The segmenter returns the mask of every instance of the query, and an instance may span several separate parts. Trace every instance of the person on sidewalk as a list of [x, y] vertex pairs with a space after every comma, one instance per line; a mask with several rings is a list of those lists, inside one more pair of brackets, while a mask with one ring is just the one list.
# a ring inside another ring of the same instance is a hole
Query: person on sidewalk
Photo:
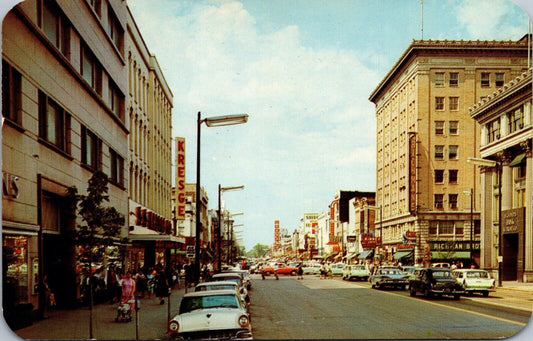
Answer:
[[169, 283], [166, 275], [164, 271], [163, 270], [159, 270], [156, 277], [155, 285], [155, 289], [156, 295], [159, 299], [161, 305], [164, 304], [165, 297], [169, 297]]

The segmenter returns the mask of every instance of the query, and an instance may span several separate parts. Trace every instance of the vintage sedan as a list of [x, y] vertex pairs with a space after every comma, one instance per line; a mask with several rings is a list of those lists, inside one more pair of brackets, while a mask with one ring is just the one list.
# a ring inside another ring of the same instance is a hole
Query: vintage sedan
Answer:
[[211, 282], [203, 282], [196, 285], [193, 291], [200, 291], [223, 290], [233, 290], [237, 292], [242, 300], [248, 307], [249, 303], [249, 298], [246, 293], [237, 283], [228, 281], [213, 281]]
[[460, 295], [464, 293], [464, 288], [453, 276], [450, 269], [444, 268], [435, 268], [423, 268], [416, 271], [417, 276], [409, 281], [409, 290], [411, 296], [416, 296], [417, 293], [421, 293], [428, 297], [435, 295], [439, 296], [448, 295], [452, 296], [456, 299], [460, 299]]
[[170, 320], [168, 324], [168, 333], [170, 338], [189, 339], [231, 339], [248, 340], [252, 339], [252, 329], [250, 321], [250, 317], [245, 306], [234, 290], [214, 290], [212, 291], [203, 291], [187, 293], [182, 298], [179, 309], [179, 313]]
[[[285, 265], [285, 264], [278, 263], [277, 266], [277, 273], [280, 274], [286, 274], [296, 276], [298, 271], [298, 268], [294, 266]], [[265, 265], [262, 270], [265, 276], [266, 275], [267, 276], [271, 274], [274, 274], [275, 270], [275, 269], [274, 265]]]
[[331, 273], [334, 276], [342, 276], [343, 272], [344, 267], [345, 269], [346, 264], [342, 263], [335, 263], [330, 265]]
[[214, 274], [212, 277], [212, 281], [228, 281], [233, 282], [239, 285], [240, 289], [240, 293], [245, 297], [246, 301], [246, 302], [250, 302], [249, 293], [248, 295], [247, 285], [244, 281], [243, 279], [243, 275], [238, 273], [230, 273], [220, 272], [222, 273]]
[[354, 279], [367, 281], [370, 276], [370, 270], [366, 269], [364, 265], [346, 265], [343, 270], [342, 279], [345, 280], [352, 280]]
[[462, 284], [466, 293], [470, 295], [474, 293], [480, 293], [484, 296], [487, 297], [491, 291], [495, 291], [495, 279], [491, 278], [491, 277], [488, 271], [479, 269], [457, 269], [452, 271], [453, 276]]
[[383, 268], [379, 268], [370, 276], [369, 280], [373, 288], [380, 289], [384, 287], [388, 287], [399, 288], [403, 290], [407, 287], [408, 283], [408, 276], [398, 268], [388, 267]]

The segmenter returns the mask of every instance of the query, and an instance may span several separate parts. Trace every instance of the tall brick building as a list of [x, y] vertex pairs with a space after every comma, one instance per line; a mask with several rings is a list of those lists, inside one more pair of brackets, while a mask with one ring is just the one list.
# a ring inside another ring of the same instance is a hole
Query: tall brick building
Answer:
[[[418, 40], [413, 41], [386, 76], [371, 94], [370, 99], [376, 106], [377, 132], [376, 205], [381, 207], [383, 216], [376, 220], [376, 228], [382, 227], [382, 246], [376, 255], [380, 258], [392, 260], [399, 245], [408, 241], [412, 244], [413, 262], [449, 261], [460, 260], [467, 266], [472, 256], [474, 262], [479, 264], [480, 213], [479, 169], [466, 161], [469, 156], [479, 156], [479, 126], [468, 114], [469, 107], [527, 69], [528, 65], [527, 38], [516, 41], [446, 41]], [[474, 199], [471, 207], [470, 193]]]

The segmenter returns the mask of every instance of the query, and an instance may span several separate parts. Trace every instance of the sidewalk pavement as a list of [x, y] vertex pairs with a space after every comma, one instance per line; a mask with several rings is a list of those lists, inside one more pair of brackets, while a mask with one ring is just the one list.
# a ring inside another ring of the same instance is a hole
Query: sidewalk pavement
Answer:
[[514, 281], [502, 281], [502, 287], [497, 287], [497, 290], [511, 290], [528, 291], [533, 293], [533, 283], [526, 283]]

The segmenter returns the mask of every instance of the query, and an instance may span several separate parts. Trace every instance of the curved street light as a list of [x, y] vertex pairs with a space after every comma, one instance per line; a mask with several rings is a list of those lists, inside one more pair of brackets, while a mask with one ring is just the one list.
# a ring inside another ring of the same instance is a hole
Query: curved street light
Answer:
[[249, 117], [247, 114], [219, 116], [213, 117], [201, 118], [201, 112], [198, 112], [197, 117], [197, 140], [196, 185], [196, 206], [195, 247], [195, 258], [194, 269], [195, 279], [198, 284], [200, 276], [200, 234], [201, 230], [200, 223], [200, 208], [201, 204], [200, 181], [200, 172], [201, 138], [201, 124], [204, 123], [209, 127], [214, 127], [232, 125], [246, 123]]

